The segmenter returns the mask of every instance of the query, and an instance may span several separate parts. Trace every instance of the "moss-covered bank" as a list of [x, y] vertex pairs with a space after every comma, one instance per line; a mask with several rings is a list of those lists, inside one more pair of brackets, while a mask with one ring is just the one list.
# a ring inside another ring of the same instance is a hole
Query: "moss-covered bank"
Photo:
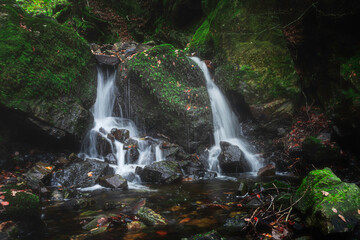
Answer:
[[71, 29], [60, 25], [51, 19], [31, 17], [16, 5], [3, 3], [0, 7], [0, 24], [1, 28], [0, 35], [0, 102], [2, 106], [19, 113], [23, 113], [33, 123], [49, 134], [56, 132], [53, 136], [59, 139], [70, 134], [79, 140], [88, 126], [91, 115], [86, 111], [93, 103], [95, 95], [94, 62], [86, 41], [80, 37]]
[[194, 51], [203, 58], [212, 59], [215, 66], [215, 79], [224, 90], [235, 90], [243, 94], [248, 102], [263, 102], [278, 97], [289, 97], [298, 92], [296, 85], [297, 78], [293, 63], [280, 27], [280, 17], [281, 13], [277, 2], [272, 1], [260, 4], [253, 1], [234, 1], [222, 0], [217, 3], [216, 7], [209, 11], [206, 19], [196, 32], [190, 44], [190, 52]]

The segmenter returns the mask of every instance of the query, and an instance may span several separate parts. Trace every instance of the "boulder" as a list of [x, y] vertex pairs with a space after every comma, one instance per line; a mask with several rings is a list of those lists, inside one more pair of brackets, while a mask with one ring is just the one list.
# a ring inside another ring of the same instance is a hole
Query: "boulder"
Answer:
[[140, 177], [143, 182], [152, 183], [171, 183], [176, 182], [181, 180], [183, 175], [181, 169], [177, 161], [171, 161], [165, 160], [163, 161], [153, 162], [153, 163], [144, 167], [142, 171], [140, 171]]
[[352, 231], [356, 225], [360, 220], [360, 214], [357, 213], [360, 205], [360, 189], [357, 185], [343, 182], [328, 168], [324, 168], [323, 170], [317, 170], [311, 171], [303, 181], [301, 185], [296, 192], [295, 195], [294, 201], [299, 201], [296, 207], [304, 214], [306, 214], [306, 222], [308, 226], [317, 227], [325, 234], [347, 232]]
[[112, 153], [108, 153], [110, 154], [106, 155], [105, 159], [105, 163], [106, 162], [110, 164], [117, 165], [117, 160], [114, 154]]
[[97, 133], [96, 134], [96, 147], [97, 153], [101, 156], [106, 156], [111, 153], [112, 153], [112, 144], [110, 140], [102, 135], [103, 134]]
[[51, 176], [51, 173], [54, 168], [54, 166], [41, 162], [37, 162], [25, 175], [25, 179], [28, 186], [35, 190], [39, 190], [41, 186], [42, 187], [49, 184]]
[[117, 174], [116, 174], [112, 176], [106, 176], [99, 178], [99, 184], [102, 186], [109, 188], [114, 188], [127, 189], [128, 187], [127, 180], [125, 179], [121, 176]]
[[128, 164], [132, 164], [136, 163], [138, 159], [140, 154], [138, 149], [136, 148], [130, 148], [126, 151], [125, 160], [126, 158], [126, 163]]
[[119, 129], [113, 128], [111, 131], [111, 133], [117, 141], [124, 143], [128, 138], [129, 140], [130, 134], [130, 132], [126, 129]]
[[151, 209], [146, 207], [141, 207], [137, 213], [141, 221], [150, 226], [163, 225], [167, 225], [168, 223], [166, 219], [159, 214], [155, 212]]
[[270, 164], [266, 165], [266, 166], [259, 169], [257, 174], [260, 178], [261, 177], [275, 176], [276, 171], [275, 166], [276, 165], [271, 164]]
[[[33, 17], [24, 14], [20, 8], [16, 8], [12, 4], [0, 5], [0, 23], [4, 31], [0, 41], [1, 48], [0, 61], [0, 66], [8, 66], [0, 74], [0, 100], [1, 104], [0, 115], [5, 116], [14, 124], [24, 128], [32, 133], [27, 141], [33, 144], [41, 138], [48, 137], [47, 144], [59, 147], [59, 143], [64, 144], [68, 147], [77, 148], [93, 121], [92, 115], [88, 109], [95, 103], [96, 91], [96, 73], [95, 62], [87, 43], [74, 32], [64, 28], [55, 21], [49, 21], [48, 19]], [[19, 20], [26, 26], [32, 26], [26, 31], [18, 24]], [[14, 57], [9, 59], [8, 54]], [[15, 31], [17, 37], [13, 38]], [[33, 38], [38, 40], [32, 42]], [[13, 113], [4, 114], [9, 111]]]
[[[194, 152], [199, 146], [208, 144], [212, 135], [212, 122], [210, 105], [204, 78], [202, 72], [198, 66], [188, 58], [182, 50], [175, 49], [172, 45], [166, 44], [153, 47], [145, 52], [138, 53], [126, 61], [122, 67], [122, 72], [119, 71], [120, 79], [117, 83], [120, 91], [125, 93], [120, 96], [120, 101], [123, 109], [129, 109], [129, 113], [134, 119], [138, 119], [138, 125], [145, 126], [145, 132], [151, 136], [157, 136], [157, 134], [166, 134], [174, 143], [178, 144], [189, 152]], [[190, 141], [196, 143], [189, 146]], [[127, 104], [131, 102], [131, 109]]]
[[59, 185], [69, 187], [87, 187], [95, 185], [98, 179], [103, 175], [110, 174], [111, 170], [108, 163], [95, 160], [88, 159], [88, 160], [71, 164], [66, 168], [55, 173], [52, 178], [52, 185]]
[[230, 143], [226, 142], [220, 142], [221, 152], [219, 156], [218, 157], [219, 163], [221, 170], [225, 173], [240, 173], [252, 170], [239, 147]]

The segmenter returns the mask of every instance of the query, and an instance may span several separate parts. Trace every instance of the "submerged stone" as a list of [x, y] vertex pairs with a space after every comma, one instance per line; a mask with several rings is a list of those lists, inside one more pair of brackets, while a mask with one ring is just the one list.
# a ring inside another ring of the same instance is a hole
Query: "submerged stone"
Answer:
[[147, 225], [153, 226], [158, 225], [167, 225], [168, 223], [166, 219], [151, 209], [146, 207], [141, 207], [137, 213], [141, 221], [145, 223]]
[[306, 214], [306, 221], [307, 225], [318, 228], [325, 234], [345, 232], [352, 231], [355, 226], [360, 220], [360, 214], [358, 214], [358, 210], [360, 207], [360, 189], [357, 185], [343, 182], [328, 168], [324, 168], [323, 170], [317, 170], [311, 171], [303, 181], [296, 193], [294, 201], [300, 200], [296, 206], [302, 213]]

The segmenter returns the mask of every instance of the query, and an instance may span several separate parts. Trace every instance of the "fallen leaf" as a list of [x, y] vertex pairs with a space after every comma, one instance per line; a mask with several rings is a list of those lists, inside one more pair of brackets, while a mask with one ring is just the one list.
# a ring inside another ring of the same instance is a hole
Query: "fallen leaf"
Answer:
[[87, 175], [90, 177], [94, 176], [93, 175], [93, 172], [89, 172]]
[[167, 234], [167, 232], [163, 231], [157, 231], [156, 234], [158, 234], [160, 236], [166, 236]]
[[45, 169], [51, 170], [54, 168], [52, 166], [48, 166], [44, 168], [47, 168]]
[[337, 213], [337, 208], [336, 210], [333, 206], [332, 211], [335, 213]]
[[329, 194], [329, 193], [325, 191], [321, 191], [321, 192], [324, 196], [328, 196]]
[[182, 223], [186, 223], [192, 220], [190, 219], [192, 218], [186, 218], [182, 219], [179, 223], [181, 224]]
[[360, 214], [360, 209], [358, 209], [358, 214]]
[[244, 218], [244, 221], [249, 222], [252, 220], [249, 218]]
[[6, 196], [2, 195], [1, 194], [0, 199], [4, 200], [2, 199], [5, 199], [5, 197]]
[[9, 204], [10, 203], [6, 201], [2, 201], [1, 203], [0, 201], [0, 204], [4, 206], [8, 206]]
[[342, 221], [346, 222], [346, 219], [340, 214], [338, 214], [338, 216]]

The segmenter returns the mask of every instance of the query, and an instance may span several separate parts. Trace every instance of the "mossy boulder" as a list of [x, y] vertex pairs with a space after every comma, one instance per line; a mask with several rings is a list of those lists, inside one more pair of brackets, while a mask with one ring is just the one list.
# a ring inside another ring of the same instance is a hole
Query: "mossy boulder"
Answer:
[[306, 214], [306, 223], [310, 226], [317, 227], [325, 234], [351, 231], [360, 220], [360, 216], [357, 211], [360, 207], [360, 189], [357, 185], [343, 182], [328, 168], [324, 168], [323, 170], [317, 170], [311, 171], [303, 181], [301, 185], [295, 193], [295, 201], [299, 200], [297, 207], [303, 214]]
[[188, 58], [183, 51], [175, 49], [172, 45], [165, 44], [156, 46], [148, 50], [135, 55], [122, 66], [120, 66], [120, 80], [118, 83], [120, 90], [125, 93], [121, 97], [122, 109], [126, 110], [127, 117], [133, 119], [137, 119], [137, 124], [141, 127], [145, 128], [148, 135], [152, 135], [160, 133], [170, 137], [171, 141], [180, 145], [189, 151], [193, 151], [202, 144], [209, 144], [212, 133], [212, 120], [209, 99], [205, 85], [205, 80], [202, 72], [195, 62]]
[[244, 95], [246, 101], [250, 103], [263, 102], [277, 97], [284, 96], [290, 97], [299, 90], [295, 86], [297, 78], [289, 50], [288, 49], [280, 25], [280, 17], [284, 12], [276, 1], [259, 2], [253, 1], [238, 1], [220, 0], [217, 4], [211, 11], [207, 10], [208, 14], [202, 25], [198, 29], [192, 39], [190, 46], [190, 51], [195, 52], [203, 58], [208, 59], [212, 59], [215, 67], [215, 79], [223, 90], [233, 90]]
[[22, 119], [22, 124], [40, 131], [57, 139], [63, 139], [70, 137], [74, 140], [79, 142], [92, 121], [92, 117], [88, 110], [95, 100], [95, 88], [94, 60], [87, 44], [78, 34], [71, 29], [60, 25], [52, 19], [32, 17], [15, 5], [3, 4], [0, 8], [0, 69], [0, 104], [2, 115], [7, 110], [13, 113], [15, 118]]

